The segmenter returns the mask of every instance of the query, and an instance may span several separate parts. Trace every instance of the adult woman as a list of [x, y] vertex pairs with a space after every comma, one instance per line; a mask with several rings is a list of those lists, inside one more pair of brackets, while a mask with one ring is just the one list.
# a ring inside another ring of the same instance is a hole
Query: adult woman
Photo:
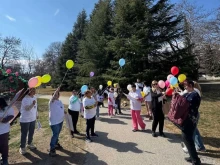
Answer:
[[144, 130], [146, 125], [145, 124], [143, 121], [141, 115], [140, 117], [141, 107], [141, 102], [143, 98], [142, 97], [139, 91], [137, 91], [136, 86], [137, 85], [132, 85], [132, 91], [130, 91], [127, 97], [130, 101], [131, 117], [132, 115], [133, 130], [131, 131], [136, 132], [138, 129], [138, 123], [143, 131]]
[[51, 128], [52, 132], [52, 135], [50, 145], [49, 155], [52, 156], [56, 156], [56, 149], [62, 149], [62, 147], [58, 142], [60, 131], [61, 133], [64, 117], [64, 106], [60, 100], [59, 99], [59, 94], [60, 88], [58, 88], [52, 96], [52, 98], [49, 102], [49, 124]]
[[10, 127], [9, 121], [14, 117], [14, 112], [13, 108], [9, 108], [6, 102], [3, 98], [0, 98], [0, 152], [2, 155], [2, 157], [3, 165], [8, 165], [8, 154], [9, 148], [8, 143]]
[[94, 137], [98, 137], [98, 136], [94, 131], [95, 123], [96, 109], [97, 103], [94, 97], [92, 97], [92, 92], [89, 90], [85, 92], [85, 96], [83, 100], [84, 113], [84, 117], [86, 120], [86, 141], [88, 142], [92, 142], [91, 138], [90, 137], [90, 129], [91, 131], [91, 136]]
[[156, 133], [155, 132], [158, 124], [159, 122], [159, 135], [163, 137], [165, 137], [165, 134], [163, 133], [164, 121], [164, 114], [162, 110], [162, 102], [165, 97], [165, 93], [161, 91], [156, 80], [155, 80], [153, 81], [152, 82], [151, 96], [152, 98], [152, 111], [153, 115], [152, 132], [152, 136], [155, 137], [156, 137]]
[[34, 96], [36, 91], [35, 88], [31, 88], [27, 90], [27, 95], [22, 99], [20, 112], [21, 114], [20, 118], [21, 134], [21, 142], [19, 151], [22, 155], [26, 153], [26, 145], [27, 135], [28, 137], [28, 143], [27, 148], [32, 149], [36, 149], [32, 142], [34, 133], [36, 120], [37, 116], [37, 100], [35, 96]]
[[69, 103], [68, 112], [71, 116], [72, 118], [73, 127], [74, 131], [71, 131], [72, 136], [75, 136], [72, 134], [76, 133], [74, 134], [79, 134], [78, 130], [77, 129], [77, 125], [79, 114], [81, 107], [81, 102], [77, 95], [77, 92], [74, 90], [72, 91], [72, 95], [69, 99]]

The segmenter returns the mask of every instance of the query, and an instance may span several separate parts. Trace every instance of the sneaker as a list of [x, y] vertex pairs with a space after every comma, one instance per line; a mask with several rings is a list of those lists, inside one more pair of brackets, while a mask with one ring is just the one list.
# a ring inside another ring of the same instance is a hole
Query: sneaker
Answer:
[[183, 147], [182, 150], [187, 154], [188, 153], [188, 149], [185, 147]]
[[100, 120], [100, 117], [96, 117], [96, 120]]
[[186, 157], [185, 160], [190, 163], [192, 163], [192, 159], [190, 157]]
[[161, 138], [162, 137], [166, 137], [164, 133], [160, 133]]
[[98, 137], [98, 135], [94, 133], [95, 134], [91, 134], [91, 137]]
[[28, 144], [27, 147], [28, 148], [31, 150], [33, 150], [37, 148], [31, 143], [32, 144]]
[[123, 113], [121, 112], [118, 114], [123, 115]]
[[73, 134], [80, 134], [80, 132], [78, 131], [74, 131]]
[[134, 132], [137, 132], [137, 130], [135, 129], [131, 130]]
[[86, 142], [91, 143], [92, 141], [90, 138], [86, 138], [85, 140]]
[[153, 132], [152, 135], [153, 137], [157, 137], [157, 136], [155, 132]]
[[58, 150], [60, 150], [64, 148], [58, 143], [55, 145], [55, 149]]
[[149, 120], [153, 120], [153, 117], [151, 116], [150, 115]]
[[49, 152], [49, 156], [54, 157], [56, 156], [56, 150], [55, 149], [51, 149]]
[[196, 149], [197, 151], [202, 152], [206, 152], [206, 149], [204, 148], [200, 149]]
[[23, 155], [27, 153], [26, 148], [20, 148], [19, 151], [21, 155]]

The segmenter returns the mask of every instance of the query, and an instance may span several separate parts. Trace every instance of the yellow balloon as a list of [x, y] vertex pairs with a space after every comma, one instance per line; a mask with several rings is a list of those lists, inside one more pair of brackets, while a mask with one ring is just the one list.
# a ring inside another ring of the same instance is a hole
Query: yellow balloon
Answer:
[[108, 81], [107, 84], [109, 86], [111, 86], [112, 85], [112, 81]]
[[175, 87], [175, 88], [179, 86], [178, 83], [172, 86]]
[[48, 74], [46, 74], [42, 76], [42, 83], [47, 83], [51, 80], [51, 76]]
[[179, 82], [181, 83], [185, 81], [186, 79], [186, 75], [184, 74], [180, 74], [178, 77]]
[[170, 88], [173, 89], [174, 89], [174, 86], [170, 85]]
[[145, 95], [145, 93], [143, 92], [141, 92], [142, 97], [146, 96]]
[[74, 62], [72, 60], [68, 60], [66, 63], [67, 70], [68, 69], [70, 69], [74, 66]]
[[114, 83], [114, 88], [118, 87], [117, 86], [117, 83]]
[[37, 80], [38, 78], [38, 84], [34, 87], [37, 87], [41, 85], [42, 81], [42, 77], [40, 76], [36, 76]]

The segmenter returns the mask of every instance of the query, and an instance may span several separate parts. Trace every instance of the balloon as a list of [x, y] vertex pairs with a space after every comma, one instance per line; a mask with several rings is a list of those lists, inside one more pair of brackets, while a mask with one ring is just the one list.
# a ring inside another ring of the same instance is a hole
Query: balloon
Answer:
[[112, 81], [108, 81], [107, 84], [109, 86], [111, 86], [112, 85]]
[[90, 72], [90, 77], [93, 77], [94, 76], [94, 72]]
[[48, 74], [46, 74], [42, 76], [42, 83], [47, 83], [51, 80], [51, 76]]
[[113, 87], [114, 86], [115, 89], [117, 87], [117, 83], [114, 83]]
[[103, 85], [99, 85], [99, 89], [102, 90], [103, 89]]
[[170, 84], [173, 85], [177, 84], [178, 82], [177, 78], [173, 76], [173, 77], [170, 78]]
[[165, 86], [168, 88], [170, 84], [170, 83], [167, 79], [165, 82]]
[[114, 92], [114, 96], [115, 98], [119, 95], [118, 94], [117, 92]]
[[145, 94], [142, 90], [141, 94], [143, 98], [145, 95]]
[[74, 66], [74, 62], [72, 60], [68, 60], [66, 63], [67, 70], [68, 69], [70, 69]]
[[38, 79], [36, 77], [32, 77], [34, 78], [29, 79], [28, 84], [29, 88], [34, 88], [38, 83]]
[[177, 88], [179, 86], [178, 82], [177, 84], [173, 85], [173, 87]]
[[178, 77], [179, 82], [181, 83], [185, 81], [186, 79], [186, 75], [184, 74], [180, 74]]
[[125, 59], [122, 58], [119, 60], [119, 64], [121, 67], [125, 65]]
[[162, 80], [161, 79], [158, 83], [159, 87], [163, 89], [164, 87], [165, 89], [165, 82]]
[[170, 85], [170, 89], [174, 89], [174, 86]]
[[88, 90], [88, 86], [87, 85], [83, 85], [81, 88], [81, 93], [83, 94]]
[[38, 82], [36, 86], [34, 87], [37, 87], [41, 85], [42, 81], [42, 77], [40, 76], [36, 76], [36, 77], [38, 80]]
[[170, 81], [170, 78], [174, 76], [171, 74], [167, 76], [167, 80]]
[[132, 86], [130, 84], [127, 86], [127, 90], [130, 91], [132, 90]]
[[166, 93], [166, 95], [171, 96], [173, 92], [173, 89], [169, 88], [167, 88]]
[[174, 65], [171, 69], [171, 72], [174, 76], [178, 74], [179, 72], [179, 68], [175, 66]]

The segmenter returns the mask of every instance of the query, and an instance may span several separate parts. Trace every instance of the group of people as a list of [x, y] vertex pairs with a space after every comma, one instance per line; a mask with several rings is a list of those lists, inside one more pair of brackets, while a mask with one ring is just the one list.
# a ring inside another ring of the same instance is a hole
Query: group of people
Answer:
[[[80, 97], [75, 90], [72, 91], [72, 95], [69, 99], [68, 113], [72, 118], [73, 130], [70, 131], [73, 138], [75, 134], [81, 134], [77, 129], [77, 124], [79, 116], [81, 112], [86, 120], [86, 142], [92, 142], [91, 137], [99, 137], [95, 132], [95, 120], [99, 118], [100, 105], [104, 107], [104, 93], [108, 94], [108, 114], [111, 118], [115, 115], [122, 114], [121, 109], [121, 99], [124, 94], [130, 102], [130, 106], [133, 129], [131, 130], [134, 132], [138, 131], [138, 127], [140, 126], [141, 130], [145, 130], [146, 123], [145, 125], [141, 116], [141, 110], [142, 102], [145, 102], [147, 112], [147, 116], [151, 120], [153, 120], [152, 125], [152, 136], [157, 137], [156, 130], [158, 123], [159, 125], [159, 135], [162, 137], [166, 137], [163, 131], [165, 117], [162, 108], [165, 101], [166, 103], [166, 94], [158, 85], [157, 81], [155, 80], [150, 83], [146, 82], [142, 83], [137, 79], [137, 83], [133, 84], [128, 94], [123, 93], [119, 86], [114, 87], [110, 87], [106, 90], [101, 88], [96, 92], [95, 88], [91, 88], [88, 90]], [[201, 89], [196, 82], [186, 80], [183, 85], [183, 88], [176, 88], [174, 93], [178, 93], [184, 96], [190, 102], [189, 114], [182, 128], [183, 143], [182, 143], [184, 152], [189, 152], [190, 158], [185, 159], [196, 165], [202, 163], [198, 157], [197, 151], [204, 151], [205, 149], [201, 139], [197, 125], [199, 117], [198, 109], [200, 104], [201, 96]], [[35, 96], [36, 89], [32, 88], [26, 91], [27, 92], [24, 98], [22, 99], [20, 113], [21, 139], [19, 152], [23, 155], [27, 152], [26, 147], [32, 150], [37, 148], [32, 144], [36, 122], [38, 116], [37, 107], [37, 99]], [[52, 95], [51, 99], [49, 101], [49, 124], [52, 131], [52, 135], [50, 143], [50, 148], [48, 151], [50, 156], [55, 156], [58, 149], [63, 149], [59, 142], [59, 135], [62, 129], [65, 113], [64, 104], [59, 100], [60, 92], [60, 88], [58, 88]], [[2, 98], [0, 98], [0, 152], [2, 155], [3, 165], [8, 165], [8, 141], [10, 126], [9, 122], [14, 116], [14, 110], [7, 105], [6, 101]], [[144, 92], [144, 98], [141, 93], [141, 92]], [[193, 87], [197, 84], [197, 88]], [[115, 113], [113, 112], [115, 108]]]

